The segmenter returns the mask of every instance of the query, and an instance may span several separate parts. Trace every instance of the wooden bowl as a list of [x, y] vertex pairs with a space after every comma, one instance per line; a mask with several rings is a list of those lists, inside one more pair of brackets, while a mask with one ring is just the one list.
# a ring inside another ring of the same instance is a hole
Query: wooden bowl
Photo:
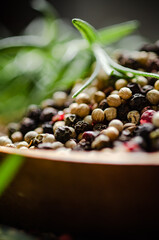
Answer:
[[110, 236], [134, 233], [143, 234], [154, 233], [158, 231], [159, 223], [159, 153], [143, 153], [109, 152], [105, 153], [95, 152], [58, 152], [38, 150], [22, 150], [3, 148], [0, 151], [0, 163], [7, 154], [16, 154], [24, 156], [25, 162], [12, 182], [0, 199], [0, 224], [6, 224], [12, 226], [29, 230], [48, 231], [59, 233], [68, 232], [76, 235], [99, 236]]

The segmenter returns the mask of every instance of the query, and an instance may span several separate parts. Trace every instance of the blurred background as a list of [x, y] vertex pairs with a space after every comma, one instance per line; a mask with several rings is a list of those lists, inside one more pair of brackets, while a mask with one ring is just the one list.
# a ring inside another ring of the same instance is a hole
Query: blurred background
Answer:
[[[154, 41], [159, 38], [158, 14], [159, 6], [159, 1], [157, 0], [150, 1], [136, 0], [131, 1], [125, 0], [64, 0], [48, 0], [55, 8], [61, 17], [66, 19], [71, 22], [71, 18], [77, 17], [81, 18], [89, 22], [98, 28], [122, 22], [129, 20], [135, 19], [139, 20], [141, 24], [140, 31], [143, 35], [152, 41]], [[7, 27], [11, 32], [13, 34], [19, 34], [30, 21], [37, 16], [37, 12], [33, 10], [30, 6], [30, 0], [7, 0], [1, 1], [0, 14], [0, 23]]]
[[[91, 66], [94, 60], [93, 56], [86, 50], [80, 51], [81, 37], [77, 30], [72, 25], [72, 17], [80, 18], [89, 22], [97, 29], [109, 26], [123, 22], [136, 19], [140, 22], [140, 27], [131, 37], [127, 37], [120, 41], [115, 45], [107, 46], [113, 50], [117, 48], [122, 48], [130, 50], [139, 49], [142, 44], [146, 42], [153, 42], [159, 39], [158, 12], [159, 6], [159, 0], [149, 1], [143, 1], [135, 0], [131, 1], [123, 0], [50, 0], [34, 0], [34, 6], [31, 7], [32, 0], [7, 0], [1, 1], [0, 10], [0, 122], [4, 123], [16, 120], [19, 121], [24, 113], [29, 104], [38, 104], [47, 97], [51, 98], [54, 91], [58, 89], [69, 89], [77, 79], [87, 77], [90, 73]], [[23, 35], [24, 37], [16, 39], [11, 36]], [[32, 37], [25, 38], [26, 35], [32, 35]], [[3, 39], [5, 37], [11, 37], [9, 40]], [[51, 11], [52, 7], [55, 8]]]

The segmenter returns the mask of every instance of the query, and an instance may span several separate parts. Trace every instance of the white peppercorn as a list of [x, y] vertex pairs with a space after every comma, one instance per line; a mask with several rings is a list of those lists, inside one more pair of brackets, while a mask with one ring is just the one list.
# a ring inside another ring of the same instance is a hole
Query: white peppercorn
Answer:
[[129, 88], [125, 87], [121, 88], [119, 91], [119, 95], [122, 99], [126, 100], [130, 98], [131, 98], [132, 94], [132, 92]]
[[127, 118], [129, 122], [136, 124], [138, 124], [140, 119], [140, 113], [138, 111], [134, 110], [132, 111], [131, 111], [127, 114]]
[[104, 111], [102, 109], [98, 108], [97, 108], [93, 110], [92, 115], [92, 120], [96, 122], [100, 122], [104, 121]]
[[90, 98], [88, 94], [84, 93], [80, 93], [76, 98], [76, 102], [79, 104], [84, 103], [89, 104], [90, 102]]
[[134, 83], [138, 83], [141, 87], [142, 85], [142, 87], [148, 84], [148, 80], [144, 77], [143, 76], [139, 76], [137, 77], [132, 79], [133, 84]]
[[87, 115], [83, 120], [89, 124], [91, 125], [92, 123], [92, 116], [91, 115]]
[[107, 121], [111, 121], [111, 120], [116, 118], [117, 116], [117, 109], [113, 107], [108, 107], [110, 108], [106, 108], [104, 111], [105, 116]]
[[72, 103], [69, 107], [71, 115], [72, 114], [76, 114], [78, 110], [78, 104], [76, 103]]
[[117, 90], [113, 90], [110, 94], [110, 95], [114, 94], [118, 94], [120, 92]]
[[6, 147], [16, 148], [17, 147], [13, 144], [7, 144]]
[[51, 146], [53, 150], [54, 148], [54, 150], [60, 148], [64, 146], [65, 145], [58, 141], [55, 142], [53, 142]]
[[153, 115], [152, 122], [156, 127], [159, 127], [159, 112], [157, 112]]
[[157, 80], [154, 85], [154, 88], [157, 90], [159, 90], [159, 80]]
[[23, 136], [21, 132], [19, 131], [14, 132], [11, 136], [12, 142], [14, 143], [15, 142], [19, 142], [23, 140]]
[[24, 139], [27, 143], [31, 143], [29, 142], [34, 139], [38, 134], [37, 132], [33, 131], [29, 131], [29, 132], [25, 134]]
[[109, 137], [110, 140], [113, 141], [117, 139], [119, 135], [119, 132], [117, 128], [111, 126], [109, 127], [108, 128], [101, 131], [101, 134], [103, 134]]
[[66, 149], [67, 148], [71, 148], [72, 149], [77, 145], [75, 141], [72, 139], [68, 140], [65, 144]]
[[22, 141], [18, 143], [17, 144], [16, 146], [19, 150], [19, 148], [24, 147], [28, 147], [29, 145], [26, 141]]
[[123, 124], [120, 120], [116, 119], [113, 119], [109, 124], [109, 126], [115, 127], [120, 133], [123, 129]]
[[43, 128], [41, 127], [39, 127], [34, 130], [34, 131], [38, 133], [38, 134], [42, 134], [43, 132]]
[[53, 98], [55, 102], [56, 105], [60, 107], [64, 105], [66, 101], [67, 97], [67, 94], [65, 92], [61, 91], [58, 91], [53, 94]]
[[127, 80], [123, 79], [119, 79], [115, 82], [115, 86], [116, 90], [120, 90], [122, 87], [126, 87], [128, 83]]
[[76, 113], [79, 117], [83, 118], [88, 115], [90, 111], [90, 107], [88, 105], [84, 103], [78, 105], [77, 113]]
[[12, 144], [12, 141], [6, 136], [0, 136], [0, 146], [6, 146], [8, 144]]
[[121, 105], [121, 100], [120, 96], [116, 94], [112, 94], [113, 95], [109, 95], [107, 98], [107, 102], [109, 106], [113, 107], [117, 107]]
[[94, 98], [95, 102], [99, 103], [100, 102], [104, 99], [105, 99], [105, 95], [104, 92], [100, 91], [98, 91], [94, 94]]
[[92, 149], [96, 149], [99, 150], [105, 147], [109, 147], [110, 143], [110, 141], [109, 137], [102, 134], [97, 137], [95, 139], [92, 143], [91, 146]]
[[46, 134], [48, 133], [44, 134], [42, 141], [44, 143], [48, 142], [51, 143], [55, 142], [55, 138], [53, 134]]
[[147, 92], [146, 97], [149, 101], [150, 103], [155, 105], [159, 103], [159, 91], [155, 89], [152, 89], [154, 90], [149, 90], [151, 91]]

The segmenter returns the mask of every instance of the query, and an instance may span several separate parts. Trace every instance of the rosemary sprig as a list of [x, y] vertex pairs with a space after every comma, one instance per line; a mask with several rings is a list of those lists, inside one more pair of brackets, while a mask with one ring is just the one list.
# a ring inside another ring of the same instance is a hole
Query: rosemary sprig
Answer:
[[[98, 32], [88, 23], [80, 19], [73, 19], [72, 22], [74, 26], [78, 29], [84, 38], [88, 41], [90, 45], [90, 49], [91, 49], [95, 56], [97, 61], [109, 77], [110, 76], [115, 75], [119, 77], [127, 77], [130, 72], [132, 74], [132, 78], [137, 75], [141, 76], [150, 77], [156, 78], [159, 79], [159, 75], [158, 74], [145, 72], [139, 71], [124, 67], [117, 63], [113, 60], [110, 57], [102, 47], [102, 41], [99, 37]], [[86, 88], [87, 84], [85, 84], [73, 95], [73, 99], [75, 97]], [[96, 69], [96, 75], [98, 74]], [[91, 77], [91, 83], [92, 81], [92, 76]], [[94, 73], [92, 74], [94, 77]]]

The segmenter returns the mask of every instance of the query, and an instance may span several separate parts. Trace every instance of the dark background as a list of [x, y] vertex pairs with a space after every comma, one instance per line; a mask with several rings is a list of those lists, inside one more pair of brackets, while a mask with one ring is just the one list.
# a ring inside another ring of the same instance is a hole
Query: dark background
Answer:
[[[71, 22], [71, 18], [77, 17], [81, 18], [89, 22], [98, 28], [125, 21], [135, 19], [139, 20], [141, 24], [140, 28], [140, 32], [146, 37], [152, 41], [159, 39], [159, 0], [152, 1], [132, 0], [134, 1], [120, 0], [57, 0], [48, 0], [52, 3], [59, 13], [60, 16], [67, 19]], [[37, 15], [37, 12], [30, 7], [30, 0], [1, 0], [0, 9], [0, 23], [5, 26], [9, 29], [11, 33], [15, 35], [20, 33], [25, 26]], [[1, 30], [0, 37], [3, 33]]]

